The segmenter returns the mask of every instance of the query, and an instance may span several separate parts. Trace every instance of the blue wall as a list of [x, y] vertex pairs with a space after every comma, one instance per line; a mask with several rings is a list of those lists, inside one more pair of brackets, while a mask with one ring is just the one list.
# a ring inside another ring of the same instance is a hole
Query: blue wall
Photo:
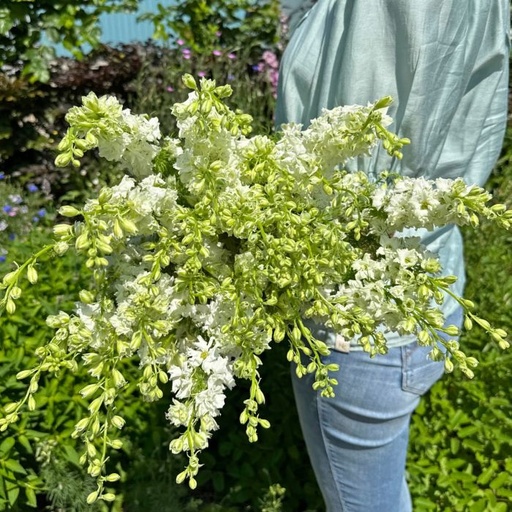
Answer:
[[100, 24], [102, 32], [102, 42], [108, 44], [127, 43], [141, 41], [145, 41], [151, 38], [153, 31], [153, 25], [150, 21], [138, 22], [136, 19], [138, 15], [147, 12], [157, 12], [157, 4], [168, 5], [174, 3], [173, 0], [141, 0], [139, 3], [139, 12], [131, 14], [120, 13], [104, 15], [100, 18]]
[[[100, 27], [102, 32], [101, 43], [114, 45], [122, 43], [143, 42], [151, 39], [153, 32], [153, 24], [148, 21], [141, 22], [137, 21], [137, 17], [141, 14], [148, 12], [156, 12], [158, 3], [166, 6], [175, 3], [180, 0], [141, 0], [139, 3], [139, 8], [138, 12], [132, 13], [123, 13], [105, 14], [100, 17]], [[60, 45], [55, 45], [57, 56], [70, 56], [71, 54]], [[85, 51], [89, 51], [86, 46]], [[47, 42], [45, 38], [42, 39]]]

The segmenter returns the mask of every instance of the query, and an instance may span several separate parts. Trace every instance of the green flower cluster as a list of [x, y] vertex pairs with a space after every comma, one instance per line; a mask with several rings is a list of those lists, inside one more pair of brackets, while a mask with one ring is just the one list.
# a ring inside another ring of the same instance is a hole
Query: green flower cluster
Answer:
[[104, 487], [120, 477], [107, 471], [108, 450], [122, 447], [121, 431], [125, 422], [115, 400], [126, 390], [128, 377], [120, 370], [123, 359], [138, 358], [141, 370], [138, 384], [143, 400], [161, 400], [165, 383], [170, 383], [168, 419], [183, 432], [169, 444], [174, 453], [187, 452], [190, 462], [177, 479], [196, 487], [200, 451], [206, 449], [224, 404], [226, 391], [240, 378], [250, 381], [250, 392], [239, 417], [251, 442], [258, 440], [258, 428], [271, 426], [258, 412], [265, 399], [260, 383], [261, 354], [283, 340], [289, 343], [288, 360], [296, 363], [297, 375], [315, 374], [315, 387], [324, 396], [333, 396], [337, 367], [323, 362], [331, 347], [313, 336], [306, 320], [318, 321], [362, 347], [372, 356], [387, 353], [386, 332], [417, 336], [421, 344], [432, 347], [431, 358], [444, 361], [448, 372], [456, 365], [469, 377], [478, 361], [464, 354], [455, 339], [446, 341], [441, 334], [456, 338], [460, 332], [453, 326], [446, 326], [440, 306], [448, 295], [464, 308], [466, 329], [479, 323], [503, 348], [507, 348], [506, 334], [472, 312], [472, 304], [452, 292], [453, 276], [443, 276], [438, 258], [424, 249], [416, 238], [394, 235], [404, 228], [431, 228], [449, 223], [475, 225], [481, 215], [509, 229], [512, 216], [502, 205], [487, 206], [491, 197], [479, 187], [467, 187], [462, 181], [409, 179], [383, 173], [376, 182], [360, 172], [350, 174], [342, 169], [347, 160], [369, 152], [379, 143], [396, 158], [407, 139], [400, 139], [385, 128], [392, 122], [386, 114], [389, 97], [367, 106], [348, 106], [326, 111], [305, 130], [299, 125], [286, 125], [277, 140], [262, 136], [248, 137], [252, 118], [225, 106], [232, 89], [203, 78], [199, 86], [189, 74], [183, 80], [192, 91], [186, 101], [173, 107], [179, 130], [179, 139], [161, 138], [157, 120], [125, 111], [113, 98], [90, 95], [68, 113], [69, 130], [61, 144], [57, 163], [79, 165], [82, 152], [96, 147], [105, 158], [119, 162], [129, 173], [116, 186], [104, 189], [80, 209], [68, 206], [59, 211], [76, 222], [54, 226], [55, 240], [2, 279], [3, 305], [12, 314], [22, 293], [20, 279], [37, 282], [37, 265], [44, 264], [44, 255], [60, 255], [71, 249], [84, 256], [84, 265], [93, 271], [93, 286], [81, 292], [74, 312], [62, 312], [46, 320], [56, 334], [38, 353], [40, 364], [17, 375], [30, 380], [25, 398], [6, 407], [0, 425], [2, 431], [19, 418], [21, 407], [36, 408], [40, 373], [87, 367], [92, 382], [80, 391], [89, 404], [88, 413], [76, 425], [74, 435], [82, 439], [85, 447], [81, 460], [99, 483], [88, 502], [115, 499]]

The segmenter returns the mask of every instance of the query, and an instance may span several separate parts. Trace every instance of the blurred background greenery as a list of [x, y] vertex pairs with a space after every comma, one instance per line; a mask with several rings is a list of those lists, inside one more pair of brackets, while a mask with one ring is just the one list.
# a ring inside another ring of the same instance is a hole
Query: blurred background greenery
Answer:
[[[0, 273], [5, 273], [50, 238], [56, 210], [63, 203], [81, 202], [121, 175], [90, 154], [80, 170], [54, 168], [55, 147], [65, 130], [64, 113], [91, 90], [99, 94], [115, 94], [129, 109], [159, 117], [167, 134], [176, 130], [169, 107], [186, 96], [179, 77], [186, 73], [214, 78], [220, 83], [230, 83], [234, 90], [230, 105], [253, 115], [255, 133], [271, 133], [279, 58], [286, 40], [286, 23], [280, 19], [277, 0], [189, 0], [167, 3], [146, 16], [159, 40], [110, 46], [102, 45], [97, 21], [102, 13], [119, 10], [134, 10], [136, 2], [119, 0], [7, 2], [0, 9]], [[169, 453], [168, 442], [173, 433], [164, 416], [166, 404], [150, 404], [134, 399], [127, 406], [124, 448], [112, 463], [122, 475], [114, 505], [86, 506], [85, 497], [93, 485], [78, 463], [81, 445], [68, 437], [84, 404], [77, 392], [86, 375], [60, 375], [40, 391], [37, 410], [29, 414], [13, 429], [0, 434], [0, 509], [21, 512], [33, 510], [60, 512], [96, 511], [157, 512], [320, 512], [324, 507], [308, 461], [294, 406], [283, 344], [267, 354], [261, 377], [267, 400], [265, 412], [272, 425], [255, 446], [248, 443], [243, 428], [236, 428], [240, 406], [247, 392], [243, 384], [231, 391], [210, 450], [206, 453], [197, 491], [173, 483], [184, 462]], [[512, 403], [509, 391], [512, 387], [512, 355], [496, 350], [482, 332], [476, 330], [462, 336], [465, 349], [476, 354], [481, 362], [472, 381], [449, 374], [425, 397], [413, 418], [408, 473], [415, 511], [506, 511], [512, 508]], [[35, 362], [34, 350], [51, 334], [43, 319], [59, 310], [69, 308], [88, 277], [71, 253], [41, 272], [37, 293], [28, 288], [13, 318], [0, 317], [0, 405], [10, 402], [24, 391], [13, 375]], [[465, 231], [465, 251], [468, 264], [467, 297], [473, 299], [482, 315], [512, 333], [512, 235], [484, 223], [479, 231]], [[497, 201], [512, 205], [512, 127], [508, 130], [500, 160], [487, 186]], [[69, 50], [71, 57], [56, 57], [57, 42]], [[135, 385], [126, 395], [138, 396]]]

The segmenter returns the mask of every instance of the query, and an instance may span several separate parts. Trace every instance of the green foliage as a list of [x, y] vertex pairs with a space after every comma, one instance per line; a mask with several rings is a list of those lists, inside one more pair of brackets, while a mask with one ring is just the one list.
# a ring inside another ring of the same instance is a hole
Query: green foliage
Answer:
[[[55, 57], [55, 44], [61, 44], [79, 60], [83, 58], [86, 45], [95, 49], [100, 43], [101, 33], [98, 22], [100, 15], [104, 13], [136, 11], [139, 3], [134, 0], [82, 0], [78, 2], [71, 0], [34, 0], [22, 2], [15, 0], [5, 0], [0, 8], [0, 68], [21, 66], [23, 75], [32, 83], [39, 82], [46, 83], [51, 79], [50, 64]], [[168, 5], [159, 3], [157, 11], [142, 14], [139, 19], [153, 21], [155, 38], [167, 40], [173, 35], [183, 38], [192, 49], [201, 53], [210, 53], [214, 48], [220, 33], [223, 47], [232, 50], [244, 48], [264, 48], [276, 43], [279, 11], [277, 0], [258, 1], [254, 0], [185, 0]]]
[[[100, 34], [98, 20], [100, 13], [133, 10], [138, 6], [136, 0], [85, 0], [78, 2], [71, 0], [34, 0], [21, 2], [16, 0], [4, 0], [0, 9], [0, 68], [7, 66], [22, 66], [24, 75], [32, 82], [47, 82], [50, 78], [49, 70], [51, 61], [55, 56], [54, 44], [60, 43], [77, 58], [82, 58], [84, 45], [95, 47], [99, 44]], [[52, 44], [41, 44], [44, 35]]]
[[153, 22], [155, 29], [154, 37], [167, 40], [173, 34], [183, 39], [189, 47], [200, 54], [210, 54], [219, 44], [220, 37], [221, 47], [230, 50], [239, 50], [243, 48], [263, 48], [274, 45], [277, 41], [277, 34], [279, 11], [279, 4], [277, 0], [184, 0], [165, 6], [159, 3], [157, 12], [144, 14], [140, 19], [148, 19]]
[[[23, 504], [35, 508], [37, 504], [37, 496], [46, 486], [40, 472], [41, 464], [50, 457], [47, 448], [56, 445], [55, 455], [72, 464], [75, 444], [65, 439], [83, 403], [73, 397], [74, 378], [68, 375], [59, 377], [41, 392], [37, 400], [37, 407], [45, 407], [28, 414], [12, 431], [0, 433], [0, 444], [3, 453], [0, 465], [0, 511], [4, 506], [11, 510], [24, 510]], [[2, 406], [13, 400], [19, 399], [25, 392], [23, 384], [15, 379], [15, 375], [27, 364], [34, 364], [37, 360], [33, 353], [50, 331], [43, 319], [49, 313], [72, 304], [69, 293], [78, 286], [83, 279], [76, 271], [76, 262], [72, 257], [63, 259], [41, 272], [39, 278], [44, 294], [57, 293], [58, 300], [52, 304], [40, 296], [36, 297], [32, 289], [27, 290], [28, 294], [16, 315], [8, 323], [5, 318], [0, 318], [0, 329], [2, 333], [2, 344], [0, 352], [0, 402]], [[42, 231], [32, 231], [29, 238], [19, 238], [12, 242], [9, 248], [9, 258], [22, 259], [31, 251], [34, 243], [38, 244], [46, 237]], [[11, 263], [3, 263], [1, 271], [6, 271]], [[70, 276], [65, 280], [60, 279], [64, 275]]]

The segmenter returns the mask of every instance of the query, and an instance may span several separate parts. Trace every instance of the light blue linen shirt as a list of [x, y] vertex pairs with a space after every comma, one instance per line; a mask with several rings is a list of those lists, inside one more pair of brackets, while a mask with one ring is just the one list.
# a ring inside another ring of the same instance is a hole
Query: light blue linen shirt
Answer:
[[[284, 12], [291, 16], [293, 33], [282, 58], [275, 123], [298, 122], [305, 126], [325, 108], [353, 104], [366, 104], [384, 96], [393, 96], [394, 102], [388, 113], [395, 119], [391, 129], [400, 135], [411, 139], [411, 144], [403, 149], [403, 160], [393, 159], [380, 147], [371, 156], [348, 162], [347, 169], [360, 169], [373, 176], [387, 169], [409, 176], [423, 176], [428, 179], [461, 177], [469, 184], [484, 185], [499, 155], [507, 118], [509, 39], [509, 0], [317, 0], [282, 0]], [[419, 231], [425, 245], [439, 255], [445, 273], [458, 276], [452, 290], [462, 296], [465, 281], [462, 237], [457, 227], [448, 226], [431, 232]], [[388, 333], [388, 346], [398, 346], [414, 341], [414, 337]], [[446, 318], [457, 309], [457, 303], [448, 297], [442, 307]], [[328, 342], [333, 345], [331, 332]]]

